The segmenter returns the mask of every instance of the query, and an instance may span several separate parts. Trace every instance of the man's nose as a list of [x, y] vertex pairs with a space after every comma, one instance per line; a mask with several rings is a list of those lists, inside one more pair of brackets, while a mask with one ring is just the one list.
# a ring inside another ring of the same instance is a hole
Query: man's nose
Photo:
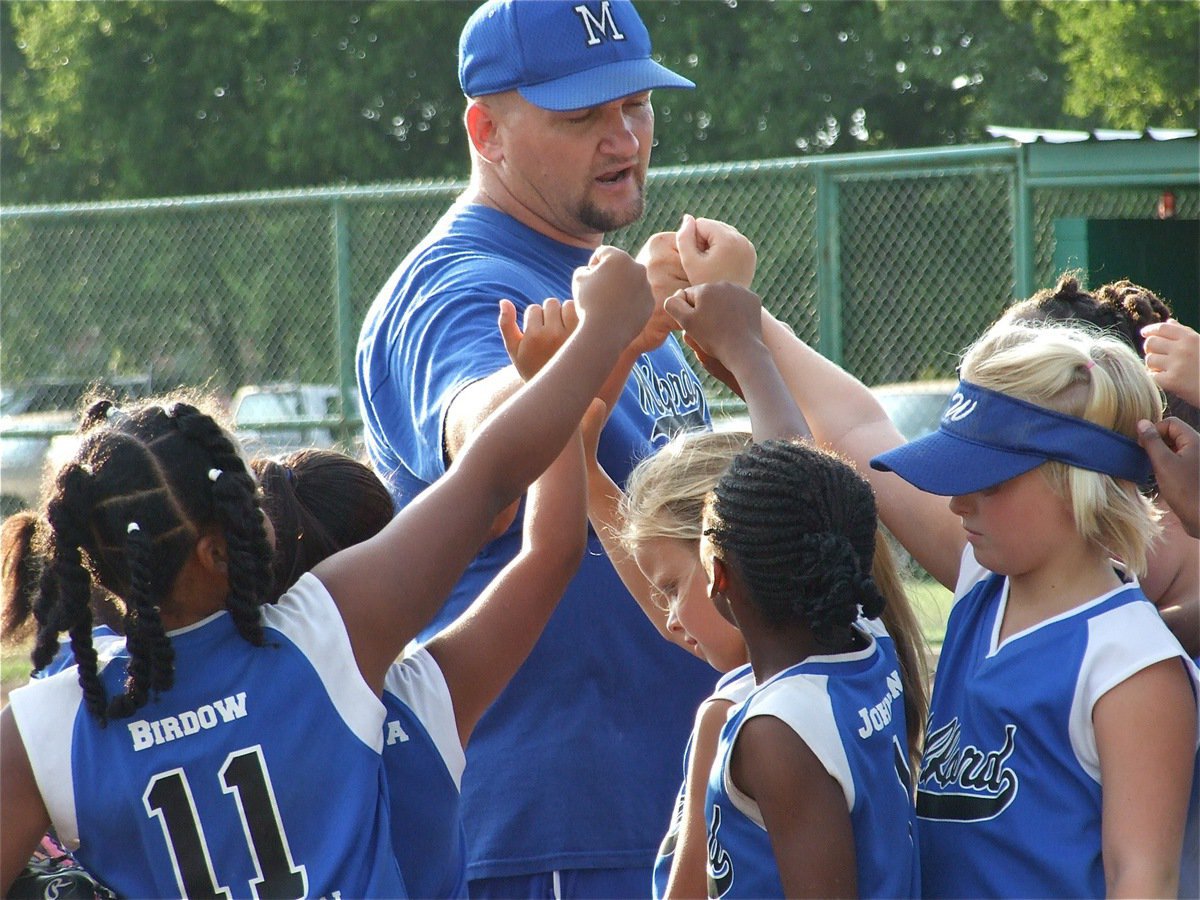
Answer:
[[602, 150], [609, 155], [620, 158], [628, 158], [636, 156], [640, 148], [640, 141], [636, 132], [637, 124], [634, 117], [629, 114], [622, 108], [607, 110], [603, 120], [604, 130], [601, 145]]

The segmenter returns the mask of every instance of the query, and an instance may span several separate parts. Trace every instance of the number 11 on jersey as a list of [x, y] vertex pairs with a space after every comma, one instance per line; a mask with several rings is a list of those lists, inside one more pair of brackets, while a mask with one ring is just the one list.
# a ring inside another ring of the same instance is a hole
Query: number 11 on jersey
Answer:
[[[255, 898], [301, 898], [307, 895], [307, 874], [305, 868], [294, 863], [280, 817], [277, 803], [260, 744], [229, 754], [218, 773], [223, 792], [234, 796], [258, 877], [250, 882], [250, 890]], [[231, 891], [218, 883], [212, 860], [196, 808], [190, 784], [183, 769], [177, 768], [152, 776], [143, 795], [143, 802], [148, 815], [159, 820], [171, 857], [178, 886], [183, 897], [231, 899]]]

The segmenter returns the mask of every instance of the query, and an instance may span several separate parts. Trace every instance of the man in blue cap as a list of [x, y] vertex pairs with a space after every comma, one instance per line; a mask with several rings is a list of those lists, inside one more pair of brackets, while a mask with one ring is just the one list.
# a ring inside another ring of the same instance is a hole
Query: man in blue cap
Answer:
[[[383, 286], [362, 326], [357, 363], [368, 454], [401, 507], [445, 471], [477, 424], [520, 384], [496, 327], [498, 300], [511, 299], [520, 315], [528, 304], [570, 296], [572, 272], [587, 263], [606, 233], [640, 218], [654, 126], [651, 90], [695, 86], [651, 59], [648, 32], [628, 0], [491, 1], [476, 10], [462, 31], [458, 61], [472, 161], [472, 184]], [[655, 850], [669, 822], [683, 749], [696, 707], [712, 686], [713, 674], [704, 664], [663, 641], [630, 598], [593, 534], [588, 553], [531, 656], [477, 727], [468, 748], [462, 791], [471, 896], [646, 896]], [[626, 357], [633, 367], [600, 439], [599, 460], [619, 484], [636, 462], [682, 428], [705, 427], [709, 419], [700, 384], [673, 336], [642, 354], [632, 347]], [[468, 571], [429, 632], [450, 623], [521, 547], [519, 521], [488, 546]]]

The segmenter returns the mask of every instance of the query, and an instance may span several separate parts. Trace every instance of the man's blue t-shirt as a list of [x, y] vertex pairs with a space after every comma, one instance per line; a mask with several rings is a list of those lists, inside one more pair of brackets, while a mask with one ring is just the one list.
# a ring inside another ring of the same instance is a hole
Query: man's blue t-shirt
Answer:
[[[532, 654], [476, 728], [468, 747], [462, 799], [468, 838], [469, 878], [494, 878], [560, 869], [650, 867], [677, 784], [677, 767], [697, 705], [713, 686], [714, 674], [705, 664], [663, 641], [627, 593], [593, 534], [582, 564]], [[510, 364], [496, 325], [499, 298], [512, 299], [520, 315], [529, 303], [570, 296], [572, 271], [588, 262], [591, 251], [558, 243], [492, 208], [459, 203], [400, 265], [370, 308], [359, 339], [357, 367], [368, 454], [401, 508], [444, 472], [442, 419], [460, 389]], [[709, 417], [701, 386], [673, 337], [660, 348], [641, 357], [600, 439], [599, 458], [606, 471], [620, 484], [636, 463], [682, 429], [707, 427]], [[479, 554], [423, 638], [435, 633], [459, 615], [521, 547], [520, 517], [516, 524]]]

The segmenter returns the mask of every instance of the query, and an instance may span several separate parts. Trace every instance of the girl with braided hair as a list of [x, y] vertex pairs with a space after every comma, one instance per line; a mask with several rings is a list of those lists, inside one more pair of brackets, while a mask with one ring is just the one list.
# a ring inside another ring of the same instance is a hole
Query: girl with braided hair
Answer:
[[708, 836], [707, 885], [709, 897], [830, 896], [913, 896], [919, 888], [905, 693], [906, 681], [893, 639], [879, 620], [886, 601], [872, 577], [878, 525], [871, 488], [843, 460], [791, 436], [808, 430], [761, 336], [761, 300], [744, 288], [726, 283], [687, 288], [667, 299], [666, 308], [705, 355], [731, 376], [746, 399], [756, 442], [735, 455], [704, 501], [699, 549], [703, 588], [716, 612], [740, 632], [752, 668], [752, 685], [721, 725], [704, 792]]
[[[392, 851], [382, 761], [385, 675], [407, 642], [426, 624], [486, 537], [494, 521], [560, 453], [621, 353], [647, 320], [653, 302], [643, 269], [622, 252], [602, 247], [574, 279], [581, 324], [543, 371], [488, 417], [448, 473], [373, 538], [324, 559], [280, 598], [271, 597], [270, 540], [254, 481], [226, 430], [190, 404], [146, 405], [104, 418], [87, 432], [76, 457], [59, 471], [46, 510], [53, 544], [34, 607], [39, 626], [35, 666], [54, 656], [60, 631], [69, 631], [77, 666], [14, 691], [0, 721], [0, 886], [7, 889], [50, 824], [86, 867], [121, 896], [405, 896], [405, 886]], [[91, 639], [90, 588], [92, 573], [127, 605], [125, 649], [100, 660]]]
[[[582, 453], [578, 446], [562, 454], [532, 486], [525, 501], [522, 550], [486, 587], [457, 620], [422, 645], [411, 644], [386, 674], [382, 697], [386, 712], [383, 753], [394, 849], [409, 892], [416, 897], [466, 897], [466, 843], [460, 809], [460, 786], [466, 764], [464, 751], [483, 712], [494, 702], [535, 646], [586, 546]], [[364, 464], [331, 450], [307, 449], [276, 459], [257, 459], [251, 464], [262, 485], [264, 508], [272, 522], [277, 541], [274, 562], [276, 584], [288, 585], [335, 552], [371, 538], [390, 522], [393, 508], [390, 494], [375, 473]], [[510, 333], [512, 360], [524, 378], [533, 377], [568, 333], [573, 304], [550, 301], [543, 313]], [[492, 527], [498, 532], [506, 529], [511, 517], [503, 512]], [[588, 418], [598, 422], [604, 416], [589, 412]]]
[[[701, 521], [705, 499], [735, 456], [752, 442], [751, 434], [731, 432], [687, 432], [672, 439], [664, 448], [637, 465], [621, 491], [591, 457], [588, 466], [593, 498], [588, 512], [628, 588], [666, 638], [705, 659], [723, 675], [713, 692], [699, 707], [683, 760], [683, 783], [655, 864], [653, 889], [654, 897], [695, 896], [706, 891], [705, 791], [721, 728], [732, 706], [745, 699], [754, 682], [743, 637], [736, 627], [721, 617], [709, 599], [700, 560]], [[886, 602], [880, 618], [894, 644], [900, 666], [907, 730], [905, 747], [911, 765], [917, 764], [928, 702], [926, 646], [882, 530], [877, 535], [871, 573]]]

